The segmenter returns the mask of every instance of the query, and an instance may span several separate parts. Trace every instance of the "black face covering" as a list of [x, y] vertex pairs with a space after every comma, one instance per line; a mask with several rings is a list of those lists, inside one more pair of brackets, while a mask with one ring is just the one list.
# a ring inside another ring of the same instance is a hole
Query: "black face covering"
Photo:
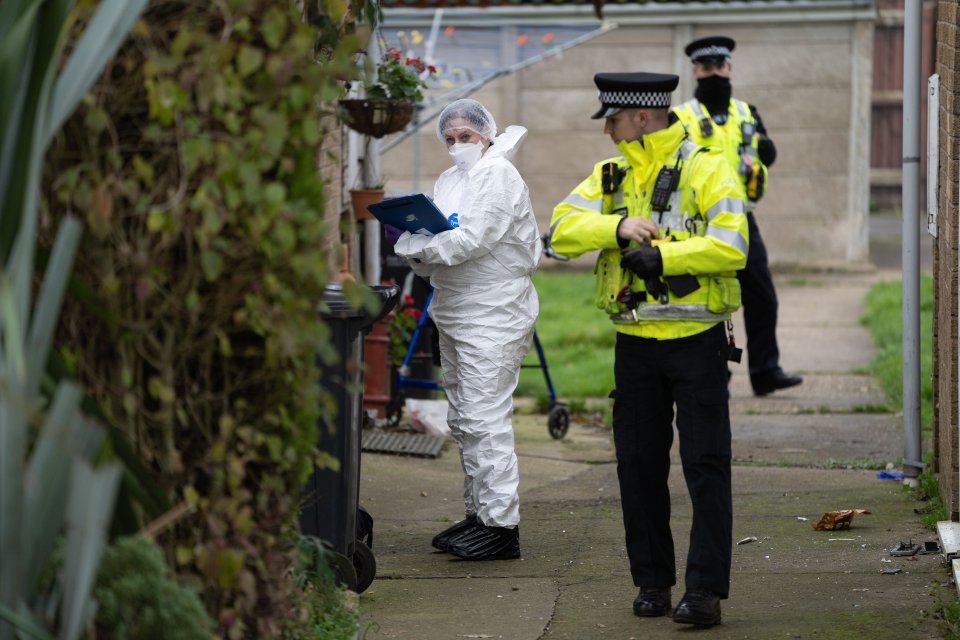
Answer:
[[728, 109], [730, 100], [732, 95], [732, 86], [729, 78], [723, 77], [716, 75], [712, 75], [707, 77], [698, 79], [698, 84], [695, 94], [695, 98], [706, 106], [708, 110], [711, 114], [726, 113]]

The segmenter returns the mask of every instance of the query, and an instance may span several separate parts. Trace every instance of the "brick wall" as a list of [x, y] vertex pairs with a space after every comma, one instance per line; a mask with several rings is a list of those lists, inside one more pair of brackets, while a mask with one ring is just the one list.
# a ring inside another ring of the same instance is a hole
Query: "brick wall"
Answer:
[[934, 247], [934, 323], [933, 330], [934, 454], [942, 496], [953, 521], [960, 520], [958, 501], [958, 424], [957, 314], [958, 264], [958, 173], [960, 166], [960, 83], [956, 75], [960, 70], [960, 30], [957, 25], [960, 12], [957, 0], [941, 0], [938, 7], [936, 66], [940, 81], [939, 127], [939, 198], [938, 235]]

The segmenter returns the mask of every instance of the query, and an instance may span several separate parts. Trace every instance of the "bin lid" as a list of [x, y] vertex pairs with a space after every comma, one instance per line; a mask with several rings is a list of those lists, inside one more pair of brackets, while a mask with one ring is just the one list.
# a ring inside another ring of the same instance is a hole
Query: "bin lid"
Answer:
[[320, 309], [321, 318], [328, 319], [353, 320], [360, 326], [368, 326], [385, 316], [393, 309], [400, 296], [400, 287], [396, 285], [376, 285], [370, 287], [379, 302], [379, 311], [375, 314], [371, 314], [365, 307], [356, 308], [344, 294], [340, 283], [331, 283], [326, 285]]

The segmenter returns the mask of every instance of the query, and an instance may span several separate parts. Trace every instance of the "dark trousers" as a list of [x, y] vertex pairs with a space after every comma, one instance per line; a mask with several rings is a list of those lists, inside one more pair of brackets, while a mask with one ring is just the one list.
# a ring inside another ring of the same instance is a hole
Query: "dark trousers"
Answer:
[[768, 262], [767, 251], [755, 220], [753, 212], [748, 212], [749, 248], [745, 269], [737, 273], [741, 288], [749, 371], [752, 379], [759, 375], [771, 373], [779, 368], [779, 351], [776, 334], [778, 311], [778, 301]]
[[670, 525], [671, 503], [668, 482], [675, 405], [681, 464], [694, 511], [685, 578], [686, 589], [705, 588], [726, 599], [728, 593], [732, 548], [731, 442], [726, 369], [727, 345], [723, 323], [691, 337], [661, 341], [618, 334], [615, 350], [615, 394], [613, 426], [627, 550], [634, 585], [646, 587], [668, 587], [677, 584], [674, 545]]

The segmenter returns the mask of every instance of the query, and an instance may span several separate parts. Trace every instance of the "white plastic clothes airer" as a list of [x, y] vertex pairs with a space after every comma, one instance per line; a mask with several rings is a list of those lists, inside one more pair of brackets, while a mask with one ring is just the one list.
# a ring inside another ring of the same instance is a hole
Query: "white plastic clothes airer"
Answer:
[[466, 515], [476, 515], [486, 526], [513, 527], [519, 523], [518, 470], [512, 426], [512, 394], [518, 382], [520, 366], [530, 346], [539, 306], [537, 294], [530, 277], [539, 263], [542, 248], [527, 186], [510, 161], [527, 132], [524, 127], [510, 126], [468, 172], [452, 166], [437, 179], [433, 200], [445, 215], [458, 213], [459, 227], [432, 237], [403, 233], [395, 247], [396, 254], [406, 257], [418, 274], [430, 277], [435, 291], [429, 312], [439, 331], [443, 385], [450, 405], [448, 420], [452, 434], [459, 445], [465, 477], [464, 494]]

